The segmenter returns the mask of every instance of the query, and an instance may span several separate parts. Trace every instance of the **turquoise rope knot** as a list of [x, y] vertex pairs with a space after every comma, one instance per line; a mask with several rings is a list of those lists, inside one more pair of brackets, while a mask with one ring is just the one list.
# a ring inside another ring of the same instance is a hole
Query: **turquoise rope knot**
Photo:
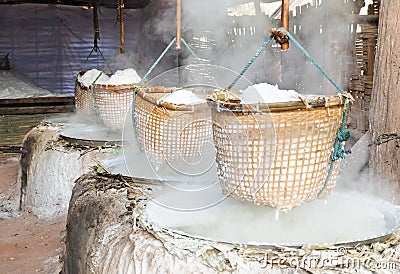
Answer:
[[348, 140], [351, 136], [351, 131], [347, 129], [346, 130], [340, 129], [339, 130], [337, 134], [337, 137], [339, 141], [340, 142], [344, 142]]
[[334, 162], [340, 159], [345, 159], [347, 154], [350, 154], [351, 152], [351, 150], [344, 150], [344, 146], [342, 141], [341, 143], [337, 138], [334, 144], [334, 149], [331, 155], [331, 160]]
[[339, 144], [334, 146], [334, 150], [331, 155], [331, 159], [332, 161], [336, 161], [340, 159], [345, 159], [347, 154], [350, 154], [351, 152], [351, 150], [345, 150], [343, 149], [343, 145], [339, 143]]
[[334, 144], [334, 149], [331, 155], [331, 159], [332, 161], [336, 161], [340, 159], [345, 159], [347, 154], [351, 154], [351, 150], [347, 150], [347, 151], [343, 149], [344, 145], [343, 143], [348, 140], [351, 136], [351, 131], [347, 129], [345, 130], [342, 128], [340, 128], [337, 133], [337, 137]]

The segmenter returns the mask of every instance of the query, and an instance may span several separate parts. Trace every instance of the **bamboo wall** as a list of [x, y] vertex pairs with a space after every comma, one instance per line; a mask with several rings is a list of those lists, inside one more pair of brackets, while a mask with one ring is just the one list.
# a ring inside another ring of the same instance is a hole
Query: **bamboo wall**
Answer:
[[377, 43], [378, 33], [378, 21], [380, 0], [374, 0], [372, 5], [369, 6], [367, 16], [370, 20], [366, 20], [359, 24], [361, 32], [355, 34], [354, 40], [353, 57], [354, 61], [350, 71], [349, 84], [349, 89], [355, 99], [350, 113], [349, 126], [356, 138], [360, 136], [369, 129], [369, 111], [373, 82], [375, 52]]

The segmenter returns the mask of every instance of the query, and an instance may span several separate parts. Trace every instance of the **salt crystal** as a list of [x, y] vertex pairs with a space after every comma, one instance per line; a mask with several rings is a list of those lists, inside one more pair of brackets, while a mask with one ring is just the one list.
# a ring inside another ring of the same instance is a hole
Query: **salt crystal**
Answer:
[[283, 90], [279, 89], [277, 85], [272, 85], [265, 83], [262, 83], [247, 87], [245, 90], [240, 90], [240, 98], [242, 102], [247, 104], [266, 103], [275, 103], [286, 102], [301, 101], [299, 95], [296, 91], [292, 90]]
[[[102, 72], [96, 69], [92, 69], [87, 71], [82, 75], [78, 75], [78, 81], [84, 85], [84, 86], [88, 87], [94, 83], [94, 82], [97, 84], [103, 84], [108, 82], [109, 78], [109, 76], [108, 76]], [[99, 77], [98, 79], [96, 78]], [[100, 74], [100, 78], [99, 76]]]
[[165, 96], [159, 100], [159, 103], [163, 102], [167, 102], [172, 104], [181, 105], [193, 105], [205, 103], [205, 100], [200, 98], [193, 93], [192, 91], [183, 89], [179, 89], [181, 90], [176, 90], [174, 91], [170, 94]]
[[131, 68], [128, 69], [116, 71], [110, 78], [108, 82], [108, 84], [112, 85], [131, 84], [135, 84], [140, 82], [141, 80], [141, 78], [135, 70]]
[[118, 70], [110, 77], [102, 72], [96, 69], [92, 69], [85, 72], [82, 76], [78, 76], [78, 81], [82, 83], [84, 86], [88, 87], [92, 84], [101, 84], [118, 85], [135, 84], [140, 82], [141, 78], [135, 70], [131, 68], [123, 70]]

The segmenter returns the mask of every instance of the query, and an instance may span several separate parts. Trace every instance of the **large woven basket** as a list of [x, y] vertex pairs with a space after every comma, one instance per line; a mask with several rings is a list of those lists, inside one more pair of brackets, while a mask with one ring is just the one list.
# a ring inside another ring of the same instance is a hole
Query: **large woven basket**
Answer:
[[[136, 133], [141, 147], [146, 153], [153, 165], [159, 166], [176, 161], [184, 161], [188, 163], [195, 163], [201, 159], [200, 148], [202, 144], [212, 142], [211, 115], [210, 110], [206, 103], [193, 105], [176, 105], [164, 102], [159, 104], [159, 100], [170, 93], [175, 89], [163, 87], [146, 87], [139, 90], [135, 99], [135, 112], [134, 117]], [[204, 93], [204, 97], [212, 92], [203, 90], [200, 93]]]
[[[216, 149], [219, 180], [224, 194], [237, 199], [265, 205], [284, 210], [288, 210], [316, 198], [323, 189], [331, 161], [330, 157], [335, 139], [344, 113], [345, 102], [341, 96], [322, 97], [314, 96], [307, 96], [307, 101], [293, 103], [246, 105], [209, 100], [212, 112], [214, 142]], [[335, 167], [322, 195], [328, 195], [334, 186], [337, 172], [337, 166], [335, 162]]]
[[137, 86], [136, 84], [118, 85], [94, 84], [93, 87], [95, 108], [97, 108], [100, 117], [103, 122], [109, 129], [114, 130], [119, 130], [123, 128], [125, 120], [126, 114], [131, 110], [133, 101], [134, 91]]
[[76, 75], [75, 88], [75, 100], [76, 112], [79, 114], [93, 116], [97, 115], [96, 114], [93, 102], [94, 102], [92, 93], [91, 92], [90, 87], [87, 87], [80, 82], [79, 79], [80, 76], [84, 75], [85, 71], [81, 71]]

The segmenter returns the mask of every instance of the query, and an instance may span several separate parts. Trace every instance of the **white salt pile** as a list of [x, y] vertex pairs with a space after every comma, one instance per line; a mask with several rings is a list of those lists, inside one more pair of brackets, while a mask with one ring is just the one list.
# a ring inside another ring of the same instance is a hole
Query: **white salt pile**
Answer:
[[38, 97], [57, 96], [57, 94], [52, 93], [45, 89], [38, 87], [32, 83], [27, 78], [17, 74], [17, 73], [10, 71], [0, 71], [0, 99], [14, 99], [23, 98]]
[[[128, 84], [134, 84], [140, 82], [141, 78], [135, 70], [131, 68], [127, 68], [129, 69], [115, 71], [117, 72], [110, 77], [97, 69], [92, 69], [85, 72], [82, 76], [78, 76], [78, 81], [80, 81], [84, 86], [88, 87], [95, 82], [95, 84], [121, 85]], [[96, 81], [96, 79], [100, 74], [100, 76]]]
[[115, 72], [116, 73], [112, 75], [107, 83], [108, 84], [114, 85], [127, 84], [132, 84], [139, 83], [141, 79], [141, 78], [135, 70], [131, 68], [130, 68], [123, 70], [119, 70]]
[[277, 103], [286, 102], [301, 101], [297, 92], [293, 90], [283, 90], [279, 89], [277, 85], [272, 85], [265, 83], [261, 83], [249, 87], [244, 90], [240, 90], [240, 98], [242, 102], [247, 104], [266, 103]]
[[159, 103], [163, 102], [167, 102], [172, 104], [181, 105], [194, 105], [198, 104], [205, 103], [205, 99], [200, 98], [193, 93], [192, 91], [183, 89], [179, 89], [181, 90], [176, 90], [174, 91], [170, 94], [165, 96], [159, 100]]
[[[96, 69], [93, 69], [86, 71], [83, 75], [79, 75], [77, 80], [85, 86], [88, 87], [95, 82], [99, 84], [105, 83], [108, 82], [109, 78], [106, 74]], [[100, 75], [99, 79], [96, 80], [96, 78]]]

